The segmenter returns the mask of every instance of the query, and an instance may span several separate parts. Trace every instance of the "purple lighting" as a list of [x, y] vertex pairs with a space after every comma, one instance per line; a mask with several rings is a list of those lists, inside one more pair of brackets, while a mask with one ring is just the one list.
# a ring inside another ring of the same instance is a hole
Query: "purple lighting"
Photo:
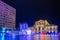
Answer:
[[16, 9], [5, 3], [0, 0], [0, 26], [8, 28], [15, 28], [15, 24], [16, 16], [15, 18], [16, 14]]
[[28, 29], [28, 24], [27, 23], [23, 23], [19, 25], [20, 29], [20, 31]]

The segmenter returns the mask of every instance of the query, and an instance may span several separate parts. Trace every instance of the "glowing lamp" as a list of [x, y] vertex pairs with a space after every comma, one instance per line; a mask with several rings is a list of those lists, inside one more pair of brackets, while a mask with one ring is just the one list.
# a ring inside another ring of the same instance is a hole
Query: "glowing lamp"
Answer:
[[6, 33], [11, 33], [11, 31], [6, 31]]
[[31, 30], [27, 30], [27, 35], [30, 35], [31, 34]]

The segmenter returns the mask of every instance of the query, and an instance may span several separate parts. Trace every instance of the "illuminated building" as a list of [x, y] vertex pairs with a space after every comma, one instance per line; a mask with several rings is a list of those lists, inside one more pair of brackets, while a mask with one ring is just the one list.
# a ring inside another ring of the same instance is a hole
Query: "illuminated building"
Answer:
[[[40, 33], [40, 40], [56, 40], [54, 39], [58, 40], [57, 33], [58, 31], [57, 30], [58, 26], [57, 25], [49, 24], [50, 23], [46, 20], [39, 20], [37, 21], [36, 21], [33, 27], [31, 27], [32, 32], [39, 33]], [[37, 39], [39, 37], [37, 37], [33, 39], [36, 40], [34, 39], [39, 40]]]
[[50, 32], [48, 33], [53, 32], [57, 33], [57, 30], [58, 26], [56, 25], [48, 24], [50, 23], [46, 20], [39, 20], [37, 21], [36, 21], [32, 30], [33, 30], [37, 33], [40, 32], [41, 33], [45, 33]]
[[26, 23], [21, 23], [19, 24], [20, 30], [20, 31], [25, 30], [29, 29], [28, 28], [28, 24]]
[[51, 25], [45, 20], [38, 20], [40, 21], [36, 21], [34, 26], [35, 30], [35, 32], [45, 32], [45, 26], [47, 25]]
[[[19, 25], [21, 33], [24, 35], [29, 35], [25, 37], [27, 37], [27, 40], [56, 40], [54, 39], [58, 40], [57, 30], [58, 26], [57, 25], [49, 24], [50, 23], [46, 20], [39, 20], [38, 22], [37, 20], [33, 26], [28, 28], [28, 24], [26, 23], [22, 23]], [[32, 36], [31, 37], [31, 35], [32, 35]]]
[[16, 9], [5, 3], [0, 0], [0, 27], [10, 28], [15, 29], [15, 27], [16, 21], [15, 23], [16, 19]]

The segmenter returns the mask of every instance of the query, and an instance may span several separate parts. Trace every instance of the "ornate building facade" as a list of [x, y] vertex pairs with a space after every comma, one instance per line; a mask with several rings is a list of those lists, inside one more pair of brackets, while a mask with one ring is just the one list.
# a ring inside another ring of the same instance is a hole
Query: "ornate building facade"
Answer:
[[32, 31], [37, 33], [41, 32], [39, 33], [45, 33], [50, 32], [48, 33], [53, 32], [57, 33], [58, 26], [57, 25], [49, 24], [50, 23], [46, 20], [39, 20], [35, 22], [34, 27], [32, 27]]

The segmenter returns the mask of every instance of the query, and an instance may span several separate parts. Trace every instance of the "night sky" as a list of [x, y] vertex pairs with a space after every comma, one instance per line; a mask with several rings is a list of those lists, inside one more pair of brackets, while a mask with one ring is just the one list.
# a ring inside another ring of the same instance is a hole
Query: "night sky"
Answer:
[[48, 20], [48, 22], [52, 23], [50, 24], [55, 24], [59, 26], [58, 31], [60, 27], [60, 5], [58, 0], [2, 0], [7, 3], [17, 9], [15, 10], [17, 11], [16, 14], [16, 25], [17, 23], [16, 28], [20, 27], [19, 26], [19, 23], [26, 22], [30, 25], [28, 26], [32, 26], [34, 23], [34, 22], [40, 19], [44, 19]]

